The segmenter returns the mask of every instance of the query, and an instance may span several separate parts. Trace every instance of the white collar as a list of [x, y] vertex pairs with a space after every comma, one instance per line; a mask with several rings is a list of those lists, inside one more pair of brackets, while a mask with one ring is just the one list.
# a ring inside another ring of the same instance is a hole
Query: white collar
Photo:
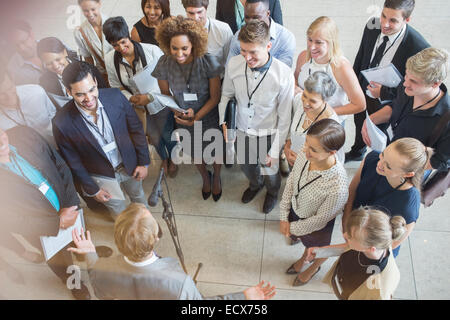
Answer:
[[147, 266], [155, 262], [160, 258], [153, 252], [152, 256], [151, 258], [141, 262], [134, 262], [130, 261], [125, 255], [124, 258], [125, 262], [131, 265], [131, 266], [138, 267], [142, 267]]
[[[88, 114], [85, 110], [80, 107], [78, 103], [74, 100], [75, 105], [77, 108], [82, 114], [83, 115], [89, 118], [93, 117], [92, 115]], [[98, 106], [96, 112], [97, 116], [100, 116], [100, 113], [103, 108], [104, 108], [99, 98], [97, 98], [97, 102]]]
[[269, 31], [271, 39], [276, 39], [277, 32], [276, 31], [276, 23], [270, 16], [270, 27]]
[[[397, 37], [401, 37], [400, 36], [406, 29], [406, 23], [405, 26], [398, 32], [394, 34], [388, 36], [389, 42], [390, 43], [392, 44], [397, 38]], [[385, 35], [381, 33], [381, 38], [382, 40]]]
[[211, 22], [210, 24], [210, 18], [208, 17], [205, 24], [204, 28], [209, 31], [210, 26]]

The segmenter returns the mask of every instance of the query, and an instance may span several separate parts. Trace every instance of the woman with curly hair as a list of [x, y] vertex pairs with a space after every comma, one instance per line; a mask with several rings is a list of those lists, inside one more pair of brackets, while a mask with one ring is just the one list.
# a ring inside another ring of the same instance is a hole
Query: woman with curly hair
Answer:
[[[202, 177], [203, 183], [202, 194], [205, 201], [212, 193], [214, 201], [218, 201], [222, 193], [222, 189], [220, 177], [221, 164], [213, 161], [214, 175], [206, 169], [206, 164], [202, 153], [209, 143], [204, 141], [203, 136], [208, 129], [219, 129], [219, 119], [217, 106], [220, 100], [221, 90], [220, 75], [223, 70], [216, 58], [207, 54], [207, 45], [208, 33], [202, 25], [194, 20], [179, 16], [169, 18], [163, 21], [156, 31], [156, 38], [160, 47], [165, 54], [160, 59], [152, 74], [158, 81], [162, 94], [173, 96], [178, 105], [187, 112], [183, 113], [175, 111], [174, 118], [178, 129], [186, 129], [190, 134], [190, 144], [183, 141], [183, 153], [190, 155]], [[221, 155], [214, 155], [218, 159], [222, 159]], [[201, 145], [201, 150], [197, 149]]]
[[155, 36], [156, 29], [162, 22], [166, 18], [170, 17], [170, 4], [169, 0], [141, 0], [141, 7], [144, 17], [134, 24], [133, 28], [131, 32], [131, 39], [137, 42], [153, 44], [158, 45]]

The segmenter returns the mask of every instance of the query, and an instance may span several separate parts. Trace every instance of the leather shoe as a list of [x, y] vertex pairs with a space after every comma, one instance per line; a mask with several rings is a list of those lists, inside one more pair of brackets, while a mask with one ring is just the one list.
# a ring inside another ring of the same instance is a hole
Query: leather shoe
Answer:
[[267, 214], [271, 212], [275, 206], [275, 205], [277, 202], [277, 197], [275, 197], [267, 193], [264, 202], [263, 209], [263, 213]]
[[251, 190], [249, 186], [244, 192], [242, 198], [242, 202], [244, 203], [248, 203], [253, 200], [257, 193], [262, 189], [261, 187], [255, 190]]
[[106, 258], [111, 256], [113, 254], [113, 250], [110, 247], [106, 246], [97, 246], [95, 247], [98, 257], [102, 258]]
[[308, 283], [320, 270], [321, 269], [320, 266], [319, 266], [315, 273], [314, 273], [308, 281], [304, 282], [299, 279], [298, 277], [298, 275], [295, 279], [293, 283], [293, 286], [302, 286]]
[[81, 282], [81, 287], [82, 288], [78, 289], [75, 288], [71, 290], [73, 297], [77, 300], [91, 300], [91, 296], [89, 292], [87, 287], [82, 283]]
[[364, 158], [364, 154], [356, 154], [351, 152], [347, 152], [346, 154], [345, 152], [345, 163], [352, 161], [362, 161]]
[[295, 265], [295, 263], [294, 263], [286, 270], [286, 274], [293, 275], [291, 274], [296, 274], [300, 273], [300, 271], [296, 271], [294, 267]]

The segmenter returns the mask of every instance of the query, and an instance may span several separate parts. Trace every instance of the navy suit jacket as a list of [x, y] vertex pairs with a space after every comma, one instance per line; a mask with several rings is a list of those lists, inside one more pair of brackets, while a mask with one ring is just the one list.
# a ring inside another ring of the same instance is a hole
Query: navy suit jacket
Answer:
[[[360, 46], [353, 67], [362, 88], [363, 92], [365, 92], [368, 84], [361, 72], [361, 71], [369, 68], [371, 58], [377, 39], [381, 32], [379, 18], [373, 18], [366, 26]], [[413, 28], [408, 24], [407, 24], [404, 37], [392, 60], [393, 64], [404, 77], [405, 74], [407, 59], [426, 48], [430, 47], [429, 43]], [[396, 95], [396, 89], [388, 88], [383, 86], [381, 92], [381, 100], [393, 100]], [[368, 26], [374, 26], [371, 28]]]
[[[90, 176], [94, 174], [114, 178], [115, 174], [113, 167], [92, 133], [89, 130], [73, 100], [59, 110], [53, 120], [53, 131], [55, 140], [61, 153], [69, 166], [76, 181], [80, 183], [86, 193], [92, 195], [98, 192], [99, 188]], [[131, 175], [137, 166], [149, 165], [150, 159], [146, 137], [140, 120], [129, 102], [117, 88], [111, 89], [99, 89], [99, 99], [103, 105], [112, 127], [118, 149], [122, 158], [124, 167], [127, 173]]]

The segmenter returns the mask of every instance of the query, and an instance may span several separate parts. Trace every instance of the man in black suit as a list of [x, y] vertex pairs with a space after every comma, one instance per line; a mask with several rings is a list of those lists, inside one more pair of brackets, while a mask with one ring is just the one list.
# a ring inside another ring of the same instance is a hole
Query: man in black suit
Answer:
[[[242, 25], [244, 22], [244, 15], [242, 12], [242, 16], [237, 19], [236, 14], [236, 9], [237, 1], [241, 2], [244, 8], [246, 1], [236, 0], [218, 0], [216, 7], [216, 19], [224, 22], [228, 23], [232, 30], [233, 34], [241, 27], [236, 23], [239, 19]], [[283, 25], [283, 20], [281, 6], [279, 0], [270, 0], [269, 10], [271, 18], [278, 24]]]
[[[379, 110], [383, 106], [394, 98], [396, 94], [394, 89], [385, 87], [373, 82], [369, 84], [360, 71], [380, 66], [386, 66], [391, 63], [396, 67], [403, 77], [405, 74], [405, 67], [407, 59], [425, 48], [430, 46], [426, 40], [413, 28], [409, 25], [410, 17], [415, 5], [415, 0], [386, 0], [381, 15], [380, 19], [376, 18], [371, 19], [366, 25], [360, 47], [354, 62], [354, 70], [359, 80], [361, 86], [365, 94], [367, 109], [369, 115]], [[345, 162], [362, 160], [366, 151], [366, 146], [362, 138], [361, 131], [366, 115], [365, 111], [354, 115], [355, 131], [355, 141], [350, 152], [346, 153]], [[383, 124], [378, 127], [384, 131], [387, 129], [387, 124]]]
[[[30, 262], [39, 263], [43, 262], [40, 240], [40, 236], [56, 236], [59, 230], [71, 227], [75, 222], [79, 213], [77, 208], [80, 202], [74, 187], [70, 170], [56, 150], [38, 133], [29, 127], [17, 126], [6, 131], [0, 130], [0, 201], [1, 205], [0, 216], [0, 245], [13, 251]], [[46, 262], [51, 269], [61, 280], [65, 285], [69, 276], [66, 269], [74, 263], [71, 254], [64, 248]], [[13, 237], [13, 233], [21, 235], [32, 246], [40, 250], [42, 255], [27, 250]], [[72, 289], [73, 296], [78, 299], [91, 299], [87, 287], [81, 284], [81, 287]]]
[[141, 182], [148, 174], [148, 167], [150, 160], [146, 137], [141, 122], [129, 102], [118, 88], [97, 90], [97, 83], [93, 77], [92, 70], [86, 62], [73, 62], [64, 69], [62, 77], [68, 93], [74, 98], [64, 106], [57, 114], [53, 120], [53, 127], [54, 137], [60, 151], [71, 169], [75, 179], [80, 183], [85, 194], [106, 205], [114, 220], [126, 207], [125, 198], [120, 188], [124, 188], [132, 202], [147, 203]]

